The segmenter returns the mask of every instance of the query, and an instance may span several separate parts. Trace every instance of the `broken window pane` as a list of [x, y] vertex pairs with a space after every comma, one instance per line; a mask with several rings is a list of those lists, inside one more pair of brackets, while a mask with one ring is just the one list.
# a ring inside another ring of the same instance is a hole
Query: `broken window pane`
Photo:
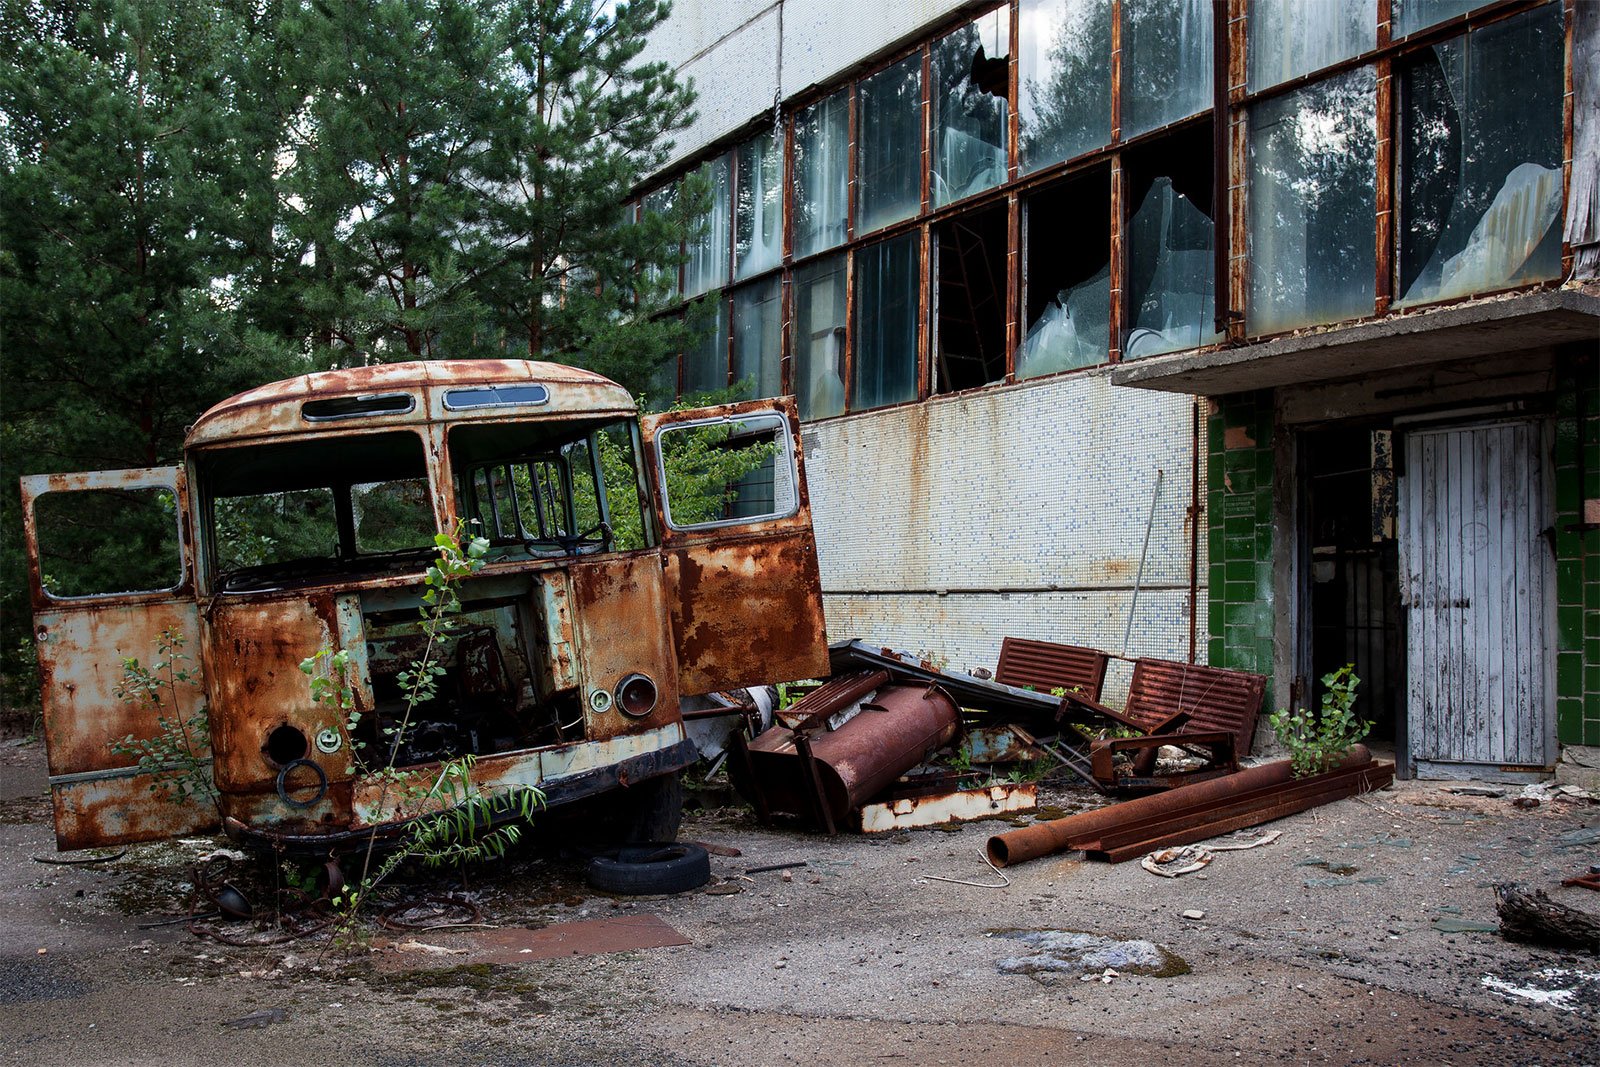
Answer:
[[974, 388], [1003, 380], [1006, 372], [1007, 282], [1007, 211], [1003, 204], [943, 221], [933, 228], [935, 267], [933, 392], [945, 393]]
[[1213, 179], [1210, 123], [1125, 155], [1125, 185], [1131, 202], [1138, 205], [1126, 226], [1128, 306], [1128, 331], [1121, 350], [1125, 359], [1197, 347], [1220, 339], [1215, 329], [1214, 226], [1211, 216]]
[[1442, 43], [1422, 53], [1400, 72], [1401, 99], [1399, 304], [1414, 304], [1481, 293], [1558, 276], [1561, 264], [1563, 30], [1561, 9], [1553, 4]]
[[728, 278], [731, 217], [731, 195], [732, 173], [730, 156], [724, 155], [702, 166], [700, 174], [710, 185], [710, 204], [699, 224], [698, 236], [690, 240], [688, 250], [689, 255], [684, 270], [684, 296], [693, 296], [726, 285]]
[[777, 266], [782, 259], [782, 220], [783, 198], [781, 140], [769, 129], [748, 141], [737, 150], [737, 193], [735, 227], [735, 279], [743, 280]]
[[[641, 209], [641, 218], [648, 213], [663, 217], [671, 217], [676, 210], [678, 189], [676, 183], [671, 183], [644, 197]], [[654, 265], [646, 265], [645, 277], [648, 282], [664, 284], [668, 296], [674, 296], [679, 292], [677, 267], [662, 267]]]
[[726, 389], [728, 385], [728, 313], [726, 300], [719, 298], [715, 300], [713, 312], [705, 319], [698, 341], [685, 350], [682, 385], [684, 394], [707, 393]]
[[1015, 377], [1025, 379], [1105, 362], [1109, 351], [1110, 311], [1110, 170], [1100, 167], [1082, 177], [1053, 186], [1029, 197], [1024, 203], [1025, 309], [1026, 333], [1016, 355]]
[[782, 395], [781, 363], [782, 286], [780, 277], [775, 276], [733, 291], [733, 354], [735, 383], [748, 384], [742, 395], [748, 399]]
[[1128, 138], [1207, 110], [1212, 104], [1212, 32], [1210, 0], [1122, 0], [1121, 134]]
[[1490, 0], [1393, 0], [1392, 18], [1394, 23], [1394, 36], [1401, 37], [1466, 13], [1476, 8], [1485, 6]]
[[857, 176], [858, 232], [868, 232], [913, 215], [920, 209], [921, 113], [921, 54], [917, 53], [879, 73], [863, 80], [858, 86], [858, 171]]
[[793, 385], [802, 419], [820, 419], [842, 414], [844, 407], [844, 389], [846, 322], [846, 259], [841, 255], [806, 264], [796, 269], [793, 276], [793, 319], [791, 327], [791, 348], [794, 367]]
[[1372, 49], [1376, 46], [1377, 0], [1251, 0], [1248, 19], [1249, 90], [1265, 89]]
[[1019, 17], [1019, 168], [1025, 173], [1099, 147], [1110, 141], [1111, 85], [1111, 0], [1022, 0]]
[[856, 254], [854, 342], [850, 410], [863, 410], [917, 399], [917, 383], [920, 258], [919, 233], [913, 232], [859, 250]]
[[1375, 294], [1375, 239], [1376, 78], [1372, 68], [1366, 67], [1255, 105], [1249, 115], [1250, 292], [1247, 319], [1251, 333], [1264, 333], [1373, 314]]
[[95, 489], [41, 494], [33, 504], [41, 581], [48, 595], [59, 598], [170, 590], [180, 585], [183, 574], [179, 545], [179, 529], [175, 492], [165, 488], [139, 488], [131, 489]]
[[842, 244], [846, 237], [849, 134], [849, 97], [847, 91], [840, 91], [801, 112], [796, 119], [794, 141], [795, 193], [793, 245], [795, 257], [802, 257]]
[[1010, 31], [1009, 9], [1003, 8], [986, 14], [935, 43], [931, 55], [933, 124], [932, 199], [935, 206], [949, 203], [1000, 184], [1006, 178], [1008, 150], [1009, 39]]

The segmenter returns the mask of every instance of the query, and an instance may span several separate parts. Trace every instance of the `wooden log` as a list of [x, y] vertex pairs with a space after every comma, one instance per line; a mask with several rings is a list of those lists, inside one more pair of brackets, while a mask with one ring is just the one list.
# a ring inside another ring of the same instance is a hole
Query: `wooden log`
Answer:
[[1517, 884], [1508, 883], [1496, 886], [1497, 906], [1501, 935], [1507, 939], [1561, 947], [1600, 952], [1600, 918], [1553, 901], [1541, 890], [1525, 888]]

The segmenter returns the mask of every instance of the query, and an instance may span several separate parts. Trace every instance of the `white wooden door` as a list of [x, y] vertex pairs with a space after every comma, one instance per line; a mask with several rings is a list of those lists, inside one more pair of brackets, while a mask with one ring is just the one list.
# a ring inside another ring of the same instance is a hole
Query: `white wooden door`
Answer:
[[1548, 451], [1543, 423], [1522, 421], [1477, 426], [1420, 430], [1408, 433], [1400, 498], [1401, 570], [1408, 629], [1408, 749], [1417, 777], [1521, 777], [1552, 765], [1555, 757], [1553, 624], [1554, 562], [1546, 531], [1552, 514], [1546, 459]]

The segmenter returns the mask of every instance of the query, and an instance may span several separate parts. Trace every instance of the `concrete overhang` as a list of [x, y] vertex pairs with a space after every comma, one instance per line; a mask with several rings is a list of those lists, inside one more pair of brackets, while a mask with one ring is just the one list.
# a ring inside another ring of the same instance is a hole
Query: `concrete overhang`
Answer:
[[1143, 359], [1117, 365], [1110, 374], [1114, 385], [1211, 396], [1275, 387], [1349, 378], [1398, 369], [1582, 342], [1600, 346], [1600, 295], [1574, 290], [1551, 290], [1390, 317], [1381, 320], [1287, 336], [1234, 348]]

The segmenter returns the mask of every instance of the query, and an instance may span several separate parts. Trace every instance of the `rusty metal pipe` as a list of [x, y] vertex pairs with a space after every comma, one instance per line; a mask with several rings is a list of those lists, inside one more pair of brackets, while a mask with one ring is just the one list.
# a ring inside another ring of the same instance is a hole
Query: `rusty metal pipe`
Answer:
[[[1089, 841], [1115, 828], [1125, 827], [1210, 804], [1223, 804], [1243, 793], [1292, 781], [1291, 763], [1287, 760], [1264, 764], [1221, 778], [1172, 789], [1164, 793], [1143, 797], [1061, 819], [1038, 824], [990, 837], [986, 851], [994, 864], [1001, 867], [1070, 849], [1073, 841]], [[1370, 750], [1358, 744], [1333, 768], [1334, 772], [1357, 768], [1371, 762]]]
[[[794, 731], [779, 727], [762, 734], [748, 745], [751, 763], [748, 782], [738, 783], [744, 792], [754, 789], [773, 810], [806, 815], [825, 814], [842, 823], [850, 811], [875, 797], [901, 775], [954, 737], [958, 727], [958, 709], [953, 699], [939, 687], [886, 686], [852, 718], [834, 730]], [[826, 813], [813, 810], [820, 801]]]

